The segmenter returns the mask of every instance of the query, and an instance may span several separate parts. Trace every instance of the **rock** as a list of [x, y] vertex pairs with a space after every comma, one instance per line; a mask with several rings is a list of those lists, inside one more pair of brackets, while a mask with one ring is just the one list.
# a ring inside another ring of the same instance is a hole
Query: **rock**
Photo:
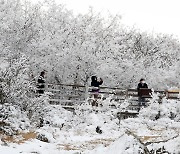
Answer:
[[98, 125], [96, 128], [96, 132], [100, 134], [102, 134], [102, 131]]
[[36, 138], [37, 139], [43, 142], [45, 142], [49, 143], [49, 141], [47, 137], [43, 134], [38, 134]]

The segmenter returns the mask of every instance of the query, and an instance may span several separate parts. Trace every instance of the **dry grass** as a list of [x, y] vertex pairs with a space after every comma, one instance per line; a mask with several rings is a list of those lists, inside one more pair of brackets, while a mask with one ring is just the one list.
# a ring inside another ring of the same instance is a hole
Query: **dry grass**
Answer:
[[32, 132], [24, 133], [20, 132], [22, 133], [18, 133], [17, 135], [11, 136], [3, 135], [2, 133], [2, 137], [1, 140], [5, 142], [17, 143], [18, 144], [24, 143], [24, 142], [29, 140], [34, 139], [36, 138], [37, 134], [36, 132]]
[[89, 145], [88, 144], [94, 145], [98, 145], [102, 144], [106, 147], [110, 145], [110, 144], [116, 140], [112, 139], [97, 139], [95, 140], [89, 141], [85, 144]]
[[75, 146], [71, 144], [59, 144], [58, 147], [59, 145], [59, 149], [68, 150], [66, 151], [75, 150], [79, 150], [79, 147]]
[[59, 148], [59, 149], [68, 150], [68, 151], [71, 150], [84, 150], [88, 149], [91, 150], [98, 146], [99, 145], [104, 145], [106, 147], [110, 145], [111, 143], [115, 141], [115, 139], [94, 139], [96, 140], [86, 141], [82, 143], [79, 143], [79, 145], [75, 143], [73, 144], [58, 144]]
[[142, 136], [140, 137], [142, 142], [151, 142], [156, 140], [161, 136]]

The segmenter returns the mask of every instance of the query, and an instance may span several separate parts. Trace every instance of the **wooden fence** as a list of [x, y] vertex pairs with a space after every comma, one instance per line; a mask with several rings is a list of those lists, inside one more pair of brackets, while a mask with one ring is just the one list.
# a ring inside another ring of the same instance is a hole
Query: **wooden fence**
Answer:
[[[96, 93], [92, 92], [92, 87], [88, 87], [81, 85], [61, 84], [48, 84], [46, 87], [45, 91], [49, 93], [48, 94], [50, 98], [49, 100], [50, 104], [61, 104], [63, 108], [73, 110], [77, 107], [83, 103], [84, 103], [87, 98], [91, 98]], [[111, 99], [117, 102], [121, 103], [126, 99], [128, 99], [133, 100], [130, 104], [128, 110], [120, 112], [118, 112], [118, 117], [119, 119], [123, 118], [122, 119], [130, 117], [136, 117], [138, 113], [139, 109], [138, 102], [137, 104], [138, 98], [138, 93], [137, 89], [125, 89], [113, 87], [100, 87], [100, 91], [97, 93], [100, 95], [100, 99], [105, 99], [111, 96]], [[159, 99], [159, 103], [161, 103], [162, 98], [166, 97], [168, 99], [179, 99], [179, 92], [175, 91], [165, 91], [155, 90], [154, 93], [158, 93]], [[149, 93], [146, 92], [145, 98], [151, 99], [151, 89], [147, 90]], [[133, 112], [129, 112], [130, 109]], [[134, 104], [132, 103], [134, 101]]]
[[[88, 96], [93, 95], [93, 92], [91, 91], [92, 87], [88, 87], [81, 85], [62, 84], [48, 84], [46, 90], [48, 92], [49, 92], [51, 102], [65, 102], [63, 101], [69, 102], [67, 101], [71, 102], [72, 100], [76, 102], [81, 102], [85, 101]], [[100, 89], [99, 94], [100, 94], [105, 98], [107, 98], [110, 94], [115, 101], [124, 100], [127, 98], [131, 97], [136, 98], [138, 97], [138, 90], [136, 89], [125, 89], [114, 87], [100, 87]], [[179, 99], [179, 91], [165, 91], [155, 90], [154, 93], [158, 93], [161, 100], [164, 96], [165, 97], [168, 99]], [[150, 93], [144, 97], [151, 98], [151, 94]]]

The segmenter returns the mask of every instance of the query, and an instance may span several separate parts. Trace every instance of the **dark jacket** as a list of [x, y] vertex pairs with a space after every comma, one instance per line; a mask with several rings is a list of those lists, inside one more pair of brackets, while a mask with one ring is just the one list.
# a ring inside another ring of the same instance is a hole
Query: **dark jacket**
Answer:
[[38, 88], [45, 88], [45, 81], [44, 77], [40, 75], [38, 79]]
[[138, 92], [138, 96], [140, 96], [140, 94], [139, 90], [142, 88], [147, 88], [148, 90], [148, 85], [146, 83], [142, 83], [140, 82], [137, 87]]
[[102, 81], [97, 81], [97, 78], [95, 77], [93, 78], [92, 76], [92, 79], [91, 86], [95, 87], [99, 87], [99, 85], [100, 85], [104, 82], [101, 80]]
[[103, 82], [102, 78], [100, 81], [97, 81], [97, 77], [96, 76], [92, 76], [91, 78], [92, 82], [91, 80], [91, 86], [94, 87], [96, 87], [92, 89], [92, 92], [98, 92], [99, 91], [99, 87]]
[[139, 83], [137, 87], [137, 91], [138, 90], [141, 88], [148, 88], [148, 85], [146, 83], [142, 84], [144, 83]]

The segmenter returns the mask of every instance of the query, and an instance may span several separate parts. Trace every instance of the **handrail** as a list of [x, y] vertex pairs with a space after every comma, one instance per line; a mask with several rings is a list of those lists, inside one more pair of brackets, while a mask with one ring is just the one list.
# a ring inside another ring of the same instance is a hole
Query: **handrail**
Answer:
[[52, 84], [50, 83], [46, 85], [49, 85], [47, 86], [51, 85], [64, 86], [79, 87], [86, 87], [83, 85], [79, 85], [67, 84]]
[[[122, 92], [126, 92], [126, 94], [124, 95], [128, 96], [128, 92], [138, 92], [138, 90], [136, 89], [131, 88], [127, 89], [123, 89], [118, 87], [112, 87], [103, 86], [99, 87], [100, 90], [103, 89], [101, 90], [106, 89], [110, 89], [115, 91], [99, 91], [99, 93], [112, 94], [118, 95], [118, 94], [120, 95], [118, 91], [119, 89]], [[60, 86], [75, 87], [79, 87], [84, 88], [87, 86], [76, 84], [65, 84], [63, 83], [59, 84], [55, 84], [50, 83], [46, 84], [47, 88], [37, 88], [40, 89], [44, 89], [50, 91], [61, 91], [60, 89], [56, 88], [55, 87], [54, 89], [50, 87], [53, 86]], [[166, 95], [168, 99], [169, 95], [170, 94], [179, 94], [179, 92], [175, 91], [159, 90], [154, 90], [155, 93], [167, 94]], [[84, 92], [87, 90], [77, 90], [80, 92]], [[90, 86], [87, 88], [90, 89], [94, 87]], [[88, 92], [91, 92], [89, 89]], [[117, 93], [116, 91], [117, 89]]]
[[[84, 85], [80, 85], [76, 84], [78, 85], [74, 84], [76, 85], [72, 84], [62, 84], [64, 83], [60, 84], [55, 84], [49, 83], [47, 84], [48, 86], [51, 85], [63, 86], [67, 86], [78, 87], [87, 87]], [[118, 90], [116, 89], [120, 90], [124, 90], [124, 89], [117, 87], [111, 87], [103, 86], [98, 87], [101, 89], [107, 89], [105, 88], [110, 89], [111, 89]], [[93, 86], [89, 86], [89, 88], [91, 87]]]
[[[60, 83], [56, 84], [49, 83], [44, 85], [50, 86], [49, 85], [51, 86], [52, 85], [57, 86], [55, 85], [60, 86], [64, 86], [79, 87], [87, 87], [85, 85], [73, 84], [68, 84]], [[105, 88], [109, 89], [120, 90], [125, 90], [125, 89], [123, 89], [119, 87], [112, 87], [104, 86], [100, 86], [99, 89], [107, 89]], [[175, 93], [179, 93], [180, 91], [176, 91], [166, 90], [154, 90], [154, 92], [160, 92], [160, 93], [164, 92]], [[127, 88], [126, 90], [131, 91], [137, 91], [137, 89], [133, 88], [129, 88], [128, 90]], [[94, 88], [91, 86], [89, 86], [89, 88]], [[38, 84], [39, 83], [35, 84], [38, 85]]]

